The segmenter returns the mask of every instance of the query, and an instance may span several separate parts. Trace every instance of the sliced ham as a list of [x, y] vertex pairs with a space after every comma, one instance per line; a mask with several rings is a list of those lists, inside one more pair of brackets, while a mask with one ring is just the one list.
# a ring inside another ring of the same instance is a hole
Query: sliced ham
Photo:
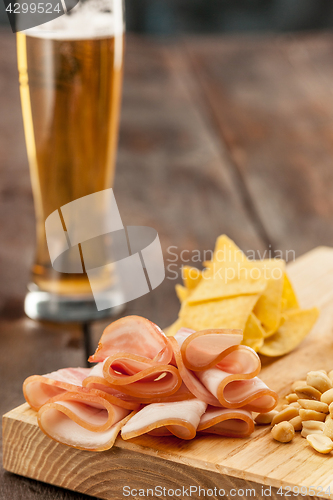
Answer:
[[243, 334], [241, 330], [231, 329], [213, 329], [196, 332], [185, 329], [180, 329], [175, 336], [177, 341], [180, 346], [184, 365], [189, 369], [195, 371], [204, 370], [213, 367], [223, 360], [231, 351], [239, 346], [243, 338]]
[[179, 345], [175, 337], [169, 339], [174, 351], [174, 357], [180, 374], [183, 382], [191, 393], [197, 398], [203, 401], [207, 404], [215, 406], [221, 406], [221, 404], [218, 400], [201, 382], [192, 371], [186, 368], [183, 362], [181, 354]]
[[111, 356], [106, 359], [103, 366], [103, 376], [110, 386], [119, 390], [140, 400], [148, 398], [169, 396], [177, 392], [180, 387], [182, 382], [178, 369], [171, 365], [162, 365], [150, 359], [132, 354], [122, 353], [118, 353], [117, 355]]
[[129, 409], [138, 409], [141, 403], [138, 399], [127, 394], [111, 386], [103, 376], [103, 363], [97, 363], [90, 371], [89, 375], [82, 382], [82, 386], [90, 390], [97, 390], [105, 392], [110, 396], [117, 398], [110, 402], [112, 402], [119, 405]]
[[112, 388], [141, 400], [156, 397], [167, 397], [177, 392], [182, 382], [178, 370], [170, 364], [173, 356], [173, 352], [170, 342], [163, 332], [153, 323], [146, 319], [138, 316], [128, 316], [112, 323], [104, 331], [95, 354], [88, 359], [92, 361], [103, 362], [103, 377]]
[[82, 386], [82, 382], [90, 373], [90, 368], [66, 368], [46, 374], [42, 376], [36, 375], [31, 376], [26, 379], [23, 384], [23, 393], [26, 400], [31, 407], [36, 411], [51, 398], [69, 391], [75, 391]]
[[[242, 345], [230, 345], [235, 334], [234, 342], [240, 342], [239, 334], [227, 332], [225, 338], [223, 333], [212, 333], [213, 330], [194, 333], [190, 330], [181, 329], [170, 341], [173, 348], [175, 360], [182, 378], [188, 389], [198, 398], [210, 405], [220, 407], [235, 408], [244, 407], [249, 411], [267, 412], [275, 407], [278, 399], [277, 394], [269, 389], [257, 376], [261, 369], [260, 359], [253, 349]], [[182, 353], [187, 352], [193, 342], [195, 342], [190, 359], [186, 367]], [[203, 362], [200, 362], [199, 347], [204, 349]], [[213, 360], [218, 363], [212, 368], [202, 370], [206, 366], [211, 366]], [[215, 350], [212, 337], [219, 340]], [[197, 371], [190, 370], [187, 366], [200, 367]], [[204, 343], [207, 339], [208, 348], [204, 348]], [[226, 350], [220, 352], [224, 345]]]
[[113, 405], [104, 398], [96, 395], [79, 393], [65, 393], [52, 399], [41, 407], [38, 412], [37, 417], [39, 426], [43, 432], [54, 440], [75, 448], [94, 451], [102, 451], [108, 449], [113, 446], [115, 440], [121, 428], [131, 416], [130, 411], [126, 409]]
[[243, 379], [238, 375], [215, 368], [200, 372], [196, 372], [198, 377], [202, 383], [218, 400], [221, 405], [228, 408], [237, 408], [244, 407], [248, 410], [262, 413], [271, 411], [276, 405], [278, 400], [278, 396], [274, 391], [270, 390], [264, 382], [257, 377], [247, 379], [245, 375]]
[[165, 403], [157, 403], [151, 404], [145, 407], [137, 413], [126, 423], [122, 429], [121, 435], [124, 440], [130, 439], [155, 430], [161, 428], [162, 432], [158, 435], [164, 435], [165, 429], [170, 433], [179, 438], [189, 440], [195, 437], [197, 428], [201, 417], [206, 410], [207, 404], [197, 399], [188, 401]]
[[127, 316], [112, 323], [104, 330], [97, 348], [95, 354], [89, 357], [89, 362], [99, 362], [103, 361], [110, 356], [113, 356], [118, 353], [123, 353], [132, 354], [147, 358], [161, 364], [167, 364], [171, 361], [172, 355], [172, 349], [166, 336], [159, 327], [147, 319], [139, 316]]
[[81, 393], [85, 395], [91, 393], [104, 397], [111, 403], [130, 410], [137, 409], [140, 403], [133, 401], [126, 401], [126, 398], [122, 399], [123, 395], [122, 393], [111, 392], [107, 387], [102, 385], [90, 388], [83, 387], [84, 381], [91, 375], [92, 369], [80, 368], [66, 368], [42, 376], [38, 375], [30, 376], [24, 381], [23, 388], [23, 394], [30, 407], [36, 411], [43, 405], [53, 398], [69, 392]]
[[251, 348], [241, 345], [242, 334], [240, 330], [212, 329], [199, 332], [183, 328], [173, 337], [167, 337], [153, 322], [138, 316], [130, 316], [114, 322], [105, 329], [95, 354], [88, 359], [97, 363], [92, 369], [76, 368], [63, 369], [41, 376], [34, 375], [25, 380], [23, 387], [25, 398], [32, 408], [37, 411], [38, 423], [43, 432], [55, 440], [73, 447], [86, 450], [101, 451], [111, 448], [121, 428], [123, 439], [127, 440], [146, 433], [155, 436], [174, 436], [187, 440], [194, 438], [197, 432], [218, 434], [222, 436], [239, 437], [250, 436], [254, 427], [251, 411], [268, 412], [276, 406], [278, 396], [265, 385], [257, 376], [260, 370], [260, 358]]
[[[104, 391], [130, 404], [132, 404], [131, 409], [136, 409], [141, 404], [147, 404], [157, 402], [162, 402], [181, 401], [196, 398], [187, 388], [186, 385], [182, 382], [178, 390], [170, 396], [164, 396], [150, 395], [147, 397], [143, 397], [137, 398], [137, 394], [133, 395], [126, 394], [115, 388], [115, 386], [111, 386], [103, 376], [103, 363], [97, 363], [91, 370], [89, 375], [82, 383], [83, 387], [90, 389], [95, 389]], [[120, 390], [122, 386], [118, 386]]]
[[199, 432], [211, 433], [223, 436], [238, 438], [243, 437], [247, 437], [254, 431], [254, 423], [252, 415], [249, 411], [242, 409], [234, 409], [218, 408], [210, 406], [201, 417], [197, 430]]

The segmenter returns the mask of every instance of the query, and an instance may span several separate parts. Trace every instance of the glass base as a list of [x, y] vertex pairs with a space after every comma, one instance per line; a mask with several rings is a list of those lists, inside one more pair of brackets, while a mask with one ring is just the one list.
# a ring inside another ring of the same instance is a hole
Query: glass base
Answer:
[[36, 320], [43, 320], [55, 322], [76, 322], [81, 323], [93, 321], [117, 315], [122, 312], [125, 306], [122, 302], [123, 293], [117, 289], [109, 290], [105, 293], [105, 309], [97, 310], [96, 303], [91, 295], [87, 296], [70, 296], [60, 295], [40, 290], [35, 284], [31, 284], [25, 299], [24, 308], [26, 315], [30, 318]]

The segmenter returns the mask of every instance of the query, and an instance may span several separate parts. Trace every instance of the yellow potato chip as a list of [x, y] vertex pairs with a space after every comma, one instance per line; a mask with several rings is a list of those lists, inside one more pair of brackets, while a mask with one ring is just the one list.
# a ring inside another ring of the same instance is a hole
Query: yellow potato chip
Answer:
[[170, 336], [174, 336], [177, 332], [178, 330], [184, 326], [182, 323], [182, 321], [179, 317], [175, 322], [168, 327], [164, 329], [164, 331], [165, 335]]
[[185, 287], [190, 290], [194, 289], [198, 285], [202, 278], [202, 272], [198, 269], [194, 267], [187, 266], [183, 266], [182, 268], [182, 272], [183, 280]]
[[175, 286], [175, 290], [178, 298], [181, 303], [188, 298], [190, 294], [190, 290], [183, 286], [179, 284], [176, 284]]
[[202, 272], [202, 279], [189, 298], [187, 303], [192, 304], [241, 295], [246, 295], [261, 294], [265, 289], [267, 285], [267, 281], [264, 276], [262, 270], [257, 267], [255, 261], [248, 261], [244, 262], [239, 262], [219, 263], [216, 271], [214, 262], [212, 267]]
[[229, 238], [225, 235], [222, 235], [217, 238], [214, 251], [213, 261], [217, 263], [236, 262], [244, 262], [248, 260], [245, 255], [235, 243]]
[[266, 337], [272, 335], [279, 327], [281, 319], [282, 295], [284, 280], [285, 263], [283, 260], [275, 259], [268, 259], [261, 261], [256, 261], [256, 264], [261, 270], [267, 281], [267, 286], [257, 303], [253, 311], [260, 321], [266, 333]]
[[319, 312], [317, 308], [313, 308], [308, 310], [293, 310], [285, 314], [285, 321], [275, 334], [269, 338], [264, 340], [264, 345], [258, 350], [261, 354], [272, 357], [281, 356], [286, 354], [296, 348], [304, 338], [308, 335], [315, 323], [319, 315]]
[[252, 310], [260, 295], [256, 294], [254, 295], [247, 295], [234, 297], [191, 305], [186, 301], [182, 304], [179, 315], [185, 327], [191, 328], [197, 331], [209, 328], [234, 328], [244, 330], [247, 320]]
[[282, 297], [282, 311], [288, 310], [291, 309], [299, 309], [299, 304], [295, 293], [291, 283], [286, 273], [284, 275], [284, 279]]
[[317, 319], [318, 313], [317, 309], [301, 311], [294, 291], [285, 271], [285, 262], [279, 259], [249, 260], [243, 252], [225, 234], [217, 239], [212, 259], [204, 263], [204, 272], [189, 266], [183, 266], [184, 286], [176, 284], [176, 292], [181, 303], [178, 320], [165, 330], [168, 335], [173, 335], [183, 326], [197, 331], [212, 328], [238, 328], [244, 331], [243, 344], [269, 356], [280, 356], [294, 349], [308, 333]]
[[246, 323], [244, 331], [244, 335], [243, 339], [242, 344], [252, 348], [257, 352], [262, 346], [264, 342], [264, 331], [258, 318], [252, 313], [251, 313]]

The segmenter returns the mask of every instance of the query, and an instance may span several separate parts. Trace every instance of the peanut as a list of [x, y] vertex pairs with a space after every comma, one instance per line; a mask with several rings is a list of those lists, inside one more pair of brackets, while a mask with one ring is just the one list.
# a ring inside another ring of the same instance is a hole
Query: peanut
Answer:
[[301, 407], [305, 409], [308, 409], [313, 410], [327, 414], [329, 411], [328, 405], [325, 403], [318, 401], [315, 400], [299, 399], [298, 402]]
[[290, 394], [285, 397], [289, 404], [290, 403], [297, 402], [298, 398], [297, 394], [293, 393]]
[[297, 409], [301, 408], [301, 406], [297, 401], [295, 402], [283, 405], [281, 409], [284, 410], [282, 409], [289, 408], [297, 408]]
[[301, 407], [301, 405], [297, 402], [299, 401], [291, 403], [287, 406], [292, 407], [298, 409], [302, 408]]
[[279, 412], [278, 414], [274, 416], [271, 422], [273, 426], [283, 421], [288, 421], [295, 417], [299, 415], [299, 410], [295, 408], [288, 406], [288, 407]]
[[307, 436], [307, 440], [312, 447], [317, 451], [324, 454], [330, 453], [333, 449], [333, 444], [332, 440], [328, 437], [323, 435], [313, 434], [311, 434]]
[[314, 410], [306, 409], [300, 409], [299, 411], [299, 415], [302, 419], [302, 421], [311, 420], [322, 421], [323, 423], [326, 417], [326, 415], [325, 414]]
[[328, 372], [328, 376], [330, 379], [333, 385], [333, 370], [329, 371], [331, 372]]
[[322, 393], [330, 389], [332, 389], [332, 383], [330, 379], [327, 375], [321, 371], [310, 371], [307, 375], [307, 385], [314, 387], [316, 389]]
[[308, 420], [310, 421], [303, 421], [302, 423], [302, 427], [301, 436], [306, 438], [308, 435], [313, 434], [322, 434], [324, 429], [324, 423], [319, 421], [314, 421]]
[[323, 434], [331, 439], [333, 439], [333, 419], [331, 418], [327, 418], [329, 419], [326, 419], [324, 426]]
[[290, 442], [293, 438], [295, 434], [295, 431], [293, 426], [290, 422], [284, 421], [282, 421], [274, 426], [272, 429], [272, 437], [276, 440], [280, 442], [285, 443]]
[[329, 389], [322, 394], [320, 398], [321, 401], [324, 402], [329, 405], [333, 402], [333, 389]]
[[331, 416], [333, 417], [333, 404], [332, 402], [329, 406], [329, 411]]
[[322, 395], [320, 391], [313, 387], [305, 384], [306, 385], [300, 386], [295, 390], [295, 391], [297, 395], [300, 399], [307, 399], [320, 400]]
[[295, 392], [298, 387], [302, 387], [302, 386], [306, 385], [306, 381], [304, 380], [298, 380], [293, 383], [291, 387], [292, 391], [294, 391]]
[[302, 420], [300, 416], [299, 415], [288, 421], [293, 425], [295, 431], [301, 431], [302, 429]]
[[274, 410], [271, 411], [266, 413], [262, 413], [257, 415], [254, 420], [256, 424], [261, 425], [266, 425], [271, 424], [273, 417], [278, 414], [278, 411]]

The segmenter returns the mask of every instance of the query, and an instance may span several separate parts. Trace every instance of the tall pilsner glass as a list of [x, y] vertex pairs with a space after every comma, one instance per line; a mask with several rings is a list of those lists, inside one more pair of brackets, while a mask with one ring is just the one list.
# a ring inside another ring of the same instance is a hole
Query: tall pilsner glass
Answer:
[[122, 0], [83, 0], [70, 13], [42, 25], [17, 34], [18, 64], [22, 110], [36, 216], [37, 246], [31, 281], [25, 303], [26, 314], [35, 319], [47, 319], [59, 321], [86, 321], [114, 313], [113, 302], [119, 303], [119, 292], [110, 272], [100, 274], [100, 289], [105, 288], [107, 305], [103, 311], [97, 311], [86, 273], [60, 273], [52, 268], [46, 239], [45, 221], [49, 215], [64, 205], [84, 196], [112, 187], [115, 168], [122, 85], [124, 42], [124, 12]]

